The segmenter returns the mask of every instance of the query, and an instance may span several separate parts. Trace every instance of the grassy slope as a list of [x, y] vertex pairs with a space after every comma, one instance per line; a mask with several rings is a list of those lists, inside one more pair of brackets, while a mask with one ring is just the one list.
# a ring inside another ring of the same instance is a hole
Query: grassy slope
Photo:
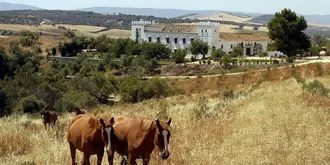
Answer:
[[[151, 100], [136, 104], [117, 105], [113, 107], [102, 106], [89, 112], [102, 117], [109, 118], [120, 114], [134, 117], [149, 118], [153, 119], [157, 118], [157, 113], [167, 111], [173, 122], [172, 137], [170, 144], [171, 158], [164, 162], [160, 161], [156, 154], [152, 156], [151, 164], [284, 164], [326, 164], [330, 162], [330, 143], [329, 121], [330, 117], [329, 104], [330, 100], [316, 95], [304, 94], [300, 85], [293, 79], [277, 81], [276, 76], [269, 76], [269, 81], [264, 83], [251, 94], [232, 100], [225, 100], [222, 96], [223, 90], [217, 90], [223, 87], [230, 88], [220, 84], [215, 88], [210, 87], [209, 90], [201, 90], [197, 93], [184, 96], [179, 96], [158, 100]], [[19, 164], [25, 161], [34, 161], [38, 164], [70, 164], [69, 148], [65, 139], [68, 121], [72, 118], [74, 114], [66, 114], [60, 117], [57, 128], [51, 131], [44, 130], [40, 118], [23, 116], [11, 116], [0, 121], [0, 163], [5, 164]], [[208, 113], [213, 114], [213, 117], [199, 120], [192, 119], [194, 109], [198, 107], [196, 103], [201, 96], [205, 96], [208, 102], [207, 106]], [[241, 84], [239, 79], [236, 85], [230, 86], [236, 91], [240, 91], [250, 89], [256, 78], [248, 75], [246, 84]], [[298, 74], [309, 77], [318, 75], [314, 67], [297, 70]], [[201, 79], [196, 80], [207, 83], [202, 85], [207, 87], [209, 83], [218, 84], [220, 79]], [[330, 89], [329, 76], [317, 78]], [[82, 159], [82, 154], [78, 151], [78, 160]], [[96, 155], [93, 160], [94, 165], [96, 161]], [[228, 78], [221, 80], [227, 82]], [[117, 165], [119, 159], [115, 158]], [[106, 158], [102, 161], [106, 164]], [[285, 73], [292, 71], [288, 69]], [[230, 81], [235, 82], [235, 78]]]

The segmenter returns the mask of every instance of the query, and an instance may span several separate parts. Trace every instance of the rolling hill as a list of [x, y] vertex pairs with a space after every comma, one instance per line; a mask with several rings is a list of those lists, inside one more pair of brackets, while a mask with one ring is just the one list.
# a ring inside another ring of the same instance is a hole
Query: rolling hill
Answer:
[[22, 4], [8, 3], [4, 2], [0, 2], [0, 11], [15, 10], [42, 10], [41, 8], [29, 5]]
[[[329, 25], [330, 23], [330, 15], [303, 15], [308, 23], [309, 24], [318, 24]], [[251, 22], [265, 24], [267, 24], [273, 17], [274, 19], [274, 15], [270, 14], [265, 14], [263, 15], [262, 15], [255, 17], [248, 22]]]
[[118, 7], [92, 7], [90, 8], [78, 9], [76, 10], [83, 11], [89, 11], [97, 13], [108, 14], [113, 14], [113, 13], [117, 14], [121, 13], [121, 14], [142, 15], [159, 17], [172, 18], [176, 17], [180, 17], [184, 15], [188, 15], [193, 13], [198, 14], [205, 15], [217, 13], [222, 12], [226, 13], [230, 13], [234, 15], [240, 15], [245, 16], [247, 15], [253, 17], [261, 15], [263, 15], [259, 13], [255, 13], [235, 12], [219, 10], [193, 10], [173, 9], [166, 9], [146, 8], [138, 8]]
[[244, 16], [237, 16], [232, 14], [224, 13], [213, 13], [215, 14], [201, 15], [203, 14], [194, 15], [186, 17], [184, 17], [190, 19], [207, 20], [224, 21], [242, 22], [243, 22], [247, 21], [251, 19], [252, 19], [252, 17]]

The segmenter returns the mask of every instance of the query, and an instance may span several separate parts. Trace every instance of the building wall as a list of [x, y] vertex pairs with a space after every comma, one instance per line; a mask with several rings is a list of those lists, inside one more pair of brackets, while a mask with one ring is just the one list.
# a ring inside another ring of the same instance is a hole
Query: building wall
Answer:
[[[149, 42], [149, 37], [151, 37], [152, 41], [152, 42], [156, 43], [157, 41], [157, 37], [161, 38], [160, 39], [160, 43], [167, 45], [172, 51], [173, 51], [177, 49], [184, 49], [188, 48], [191, 44], [191, 38], [194, 38], [194, 40], [198, 39], [198, 34], [196, 33], [172, 33], [154, 32], [144, 32], [143, 39], [143, 41]], [[186, 43], [184, 45], [183, 41], [183, 37], [184, 38], [186, 39]], [[168, 44], [167, 41], [167, 37], [168, 37], [170, 41]], [[174, 40], [176, 38], [177, 38], [177, 42], [176, 44]]]
[[[269, 42], [270, 41], [219, 41], [217, 45], [216, 46], [217, 49], [221, 49], [225, 51], [227, 53], [231, 52], [235, 46], [239, 45], [243, 42], [244, 48], [244, 55], [246, 55], [246, 48], [251, 48], [251, 54], [253, 54], [253, 51], [254, 43], [262, 45], [263, 51], [266, 51], [267, 47], [267, 45]], [[251, 46], [246, 46], [249, 45]]]
[[[207, 42], [210, 48], [209, 54], [211, 53], [211, 49], [214, 45], [217, 49], [221, 49], [228, 53], [232, 51], [234, 47], [243, 42], [244, 48], [244, 55], [246, 55], [246, 48], [251, 48], [251, 54], [253, 54], [253, 49], [254, 43], [262, 45], [264, 51], [266, 51], [267, 45], [270, 41], [229, 41], [221, 40], [220, 32], [218, 23], [206, 22], [202, 22], [198, 24], [198, 33], [173, 33], [175, 32], [167, 33], [161, 32], [163, 27], [146, 27], [146, 26], [154, 23], [150, 21], [132, 21], [132, 39], [135, 40], [137, 39], [140, 42], [149, 42], [149, 37], [151, 37], [151, 42], [157, 43], [157, 37], [161, 38], [160, 39], [160, 43], [167, 45], [172, 51], [179, 49], [186, 49], [190, 46], [191, 42], [191, 38], [194, 38], [194, 40], [199, 39], [205, 42]], [[186, 38], [186, 44], [183, 43], [183, 38]], [[168, 36], [171, 42], [167, 43], [167, 38]], [[178, 42], [176, 43], [174, 42], [174, 38], [177, 38]], [[151, 30], [154, 32], [149, 32], [145, 30]]]

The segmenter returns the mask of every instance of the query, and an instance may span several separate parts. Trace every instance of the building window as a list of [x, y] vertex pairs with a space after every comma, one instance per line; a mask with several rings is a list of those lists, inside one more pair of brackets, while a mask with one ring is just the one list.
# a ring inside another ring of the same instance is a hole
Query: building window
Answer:
[[186, 44], [186, 38], [183, 38], [182, 40], [183, 44]]
[[214, 31], [217, 32], [217, 30]]
[[254, 42], [254, 46], [258, 45], [256, 44], [258, 43]]
[[195, 38], [191, 38], [191, 43], [193, 43], [194, 39]]
[[170, 43], [170, 38], [168, 37], [166, 37], [166, 42], [169, 43]]
[[205, 30], [201, 30], [202, 34], [204, 31]]
[[207, 32], [207, 30], [204, 31]]
[[161, 37], [157, 36], [157, 42], [160, 43], [160, 38]]
[[233, 48], [233, 44], [231, 44], [231, 50]]
[[139, 31], [141, 31], [141, 28], [139, 28]]
[[148, 37], [148, 41], [151, 42], [152, 42], [152, 37]]
[[223, 43], [221, 46], [221, 49], [223, 49]]
[[178, 37], [174, 38], [174, 42], [177, 43], [178, 43], [178, 38], [176, 38]]

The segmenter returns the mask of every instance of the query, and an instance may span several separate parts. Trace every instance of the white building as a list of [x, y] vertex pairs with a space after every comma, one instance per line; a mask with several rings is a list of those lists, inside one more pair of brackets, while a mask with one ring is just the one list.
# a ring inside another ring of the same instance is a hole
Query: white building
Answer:
[[246, 33], [221, 33], [220, 23], [210, 22], [201, 22], [197, 24], [157, 24], [153, 21], [140, 21], [132, 21], [132, 39], [141, 42], [158, 42], [167, 45], [173, 51], [180, 49], [188, 49], [192, 41], [198, 39], [207, 42], [210, 48], [214, 46], [218, 49], [222, 49], [228, 53], [232, 51], [235, 46], [240, 44], [244, 49], [244, 55], [253, 55], [253, 48], [256, 44], [260, 44], [265, 52], [267, 44], [271, 41], [267, 35], [260, 34]]

